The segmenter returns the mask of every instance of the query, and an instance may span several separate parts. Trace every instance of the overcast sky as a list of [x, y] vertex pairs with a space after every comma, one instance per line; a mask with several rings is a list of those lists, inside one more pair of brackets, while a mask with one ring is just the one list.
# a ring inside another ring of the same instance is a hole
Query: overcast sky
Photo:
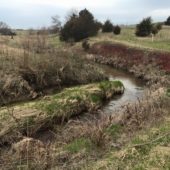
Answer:
[[62, 21], [66, 15], [71, 9], [75, 9], [80, 10], [86, 8], [90, 10], [98, 20], [105, 21], [103, 20], [109, 19], [116, 24], [134, 24], [138, 22], [143, 18], [151, 15], [154, 21], [164, 21], [170, 14], [170, 0], [0, 0], [0, 21], [4, 21], [9, 25], [14, 28], [36, 28], [44, 26], [49, 26], [51, 21], [51, 16], [57, 15], [61, 16], [60, 17]]

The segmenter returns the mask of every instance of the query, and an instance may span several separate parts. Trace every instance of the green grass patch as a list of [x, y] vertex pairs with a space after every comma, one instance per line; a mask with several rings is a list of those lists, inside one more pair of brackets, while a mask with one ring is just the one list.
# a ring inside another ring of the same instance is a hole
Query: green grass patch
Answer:
[[90, 97], [92, 102], [95, 103], [99, 103], [100, 105], [102, 101], [100, 96], [94, 94], [93, 96], [93, 93]]
[[53, 96], [51, 96], [50, 102], [48, 101], [42, 101], [38, 102], [36, 107], [46, 112], [50, 115], [59, 116], [64, 116], [68, 115], [68, 117], [74, 113], [78, 112], [78, 110], [82, 111], [85, 110], [89, 110], [93, 109], [90, 107], [98, 107], [102, 105], [102, 100], [105, 99], [108, 92], [111, 93], [111, 97], [112, 96], [118, 92], [122, 93], [121, 89], [118, 88], [123, 88], [123, 84], [121, 82], [117, 81], [111, 81], [113, 82], [107, 81], [105, 81], [98, 84], [92, 84], [84, 86], [80, 86], [66, 89], [60, 93]]
[[119, 88], [123, 88], [124, 87], [122, 82], [120, 81], [112, 81], [112, 83], [111, 83], [108, 81], [104, 81], [102, 82], [101, 82], [99, 86], [101, 90], [102, 89], [104, 91], [108, 91], [106, 90], [113, 88], [111, 87]]
[[168, 88], [166, 93], [169, 98], [170, 96], [170, 88]]
[[89, 152], [91, 150], [92, 144], [89, 139], [81, 138], [77, 139], [76, 139], [69, 144], [65, 146], [65, 150], [66, 150], [73, 154], [76, 153], [80, 152], [81, 150], [85, 149], [86, 152]]
[[114, 85], [116, 88], [120, 88], [123, 87], [123, 83], [122, 82], [117, 80], [118, 81], [114, 81]]
[[112, 125], [106, 129], [106, 131], [113, 139], [117, 139], [115, 138], [121, 133], [122, 127], [118, 124], [114, 124]]

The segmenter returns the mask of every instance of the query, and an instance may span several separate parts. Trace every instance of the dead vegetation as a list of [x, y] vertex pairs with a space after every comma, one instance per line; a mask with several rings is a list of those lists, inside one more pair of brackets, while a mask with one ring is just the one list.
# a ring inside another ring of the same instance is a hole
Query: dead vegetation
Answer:
[[21, 43], [21, 47], [23, 48], [25, 52], [37, 53], [41, 53], [41, 54], [52, 48], [51, 45], [48, 40], [48, 31], [46, 29], [42, 29], [39, 31], [35, 32], [26, 34], [26, 35], [23, 40], [19, 43]]
[[95, 55], [88, 55], [87, 58], [103, 64], [106, 64], [112, 66], [116, 68], [122, 69], [134, 74], [134, 76], [143, 80], [147, 82], [148, 85], [157, 84], [157, 83], [162, 84], [162, 85], [167, 87], [170, 83], [169, 78], [169, 68], [170, 54], [168, 53], [153, 51], [145, 50], [147, 49], [134, 48], [116, 43], [102, 42], [94, 44], [91, 48], [90, 54], [91, 53]]
[[[149, 93], [145, 100], [139, 101], [135, 104], [126, 106], [119, 115], [120, 117], [115, 122], [115, 113], [111, 116], [100, 114], [93, 115], [88, 113], [83, 116], [71, 118], [68, 122], [61, 125], [55, 125], [52, 130], [44, 132], [39, 135], [35, 136], [36, 140], [27, 138], [13, 145], [12, 148], [8, 148], [1, 153], [2, 157], [2, 161], [6, 168], [8, 169], [16, 167], [50, 169], [106, 169], [115, 169], [119, 168], [126, 169], [133, 166], [140, 167], [143, 160], [147, 159], [146, 163], [152, 160], [152, 159], [157, 160], [155, 156], [156, 151], [159, 147], [163, 146], [168, 148], [169, 144], [169, 127], [168, 123], [169, 117], [170, 99], [162, 88], [153, 93]], [[167, 162], [169, 158], [161, 157], [165, 162], [164, 166], [168, 166]], [[28, 146], [28, 150], [24, 150], [24, 145]], [[155, 167], [147, 163], [146, 167]], [[16, 157], [10, 156], [10, 154], [18, 155]], [[161, 140], [166, 146], [160, 144]], [[146, 152], [147, 147], [152, 148]], [[157, 128], [156, 132], [153, 127]], [[33, 140], [34, 145], [31, 144]], [[151, 130], [151, 132], [147, 132]]]
[[169, 109], [170, 111], [170, 99], [164, 94], [158, 96], [160, 97], [151, 96], [147, 100], [149, 102], [143, 101], [134, 106], [129, 106], [129, 108], [125, 110], [123, 118], [123, 127], [122, 131], [123, 133], [119, 135], [118, 141], [121, 143], [121, 147], [117, 150], [113, 149], [107, 154], [96, 162], [94, 162], [86, 169], [126, 169], [124, 170], [133, 169], [161, 169], [159, 170], [169, 169], [169, 164], [170, 156], [169, 158], [170, 138], [170, 124], [169, 120], [170, 114]]
[[168, 102], [169, 102], [169, 98], [167, 98], [165, 94], [166, 94], [165, 90], [162, 88], [160, 88], [155, 91], [150, 91], [146, 94], [145, 95], [145, 99], [140, 101], [139, 99], [137, 103], [136, 101], [136, 104], [130, 105], [125, 106], [125, 111], [123, 114], [122, 124], [126, 127], [126, 131], [130, 133], [132, 133], [138, 130], [145, 128], [148, 124], [152, 125], [156, 122], [157, 122], [163, 118], [164, 118], [164, 115], [168, 114], [170, 106]]
[[106, 101], [112, 97], [116, 94], [120, 94], [123, 93], [124, 89], [123, 85], [119, 82], [116, 81], [112, 82], [107, 81], [97, 84], [92, 84], [80, 87], [69, 88], [55, 95], [49, 96], [38, 101], [22, 104], [20, 106], [12, 107], [12, 110], [8, 109], [1, 109], [0, 113], [1, 117], [0, 126], [1, 127], [0, 134], [0, 140], [1, 144], [6, 143], [11, 143], [19, 139], [24, 135], [28, 136], [32, 136], [36, 134], [40, 130], [52, 128], [56, 123], [60, 124], [66, 120], [73, 116], [78, 115], [84, 112], [91, 112], [95, 111], [103, 105], [104, 101]]
[[[12, 108], [9, 107], [1, 110], [1, 121], [0, 125], [1, 131], [2, 146], [0, 150], [0, 164], [4, 170], [23, 169], [116, 169], [146, 169], [158, 168], [160, 169], [169, 168], [169, 144], [170, 146], [169, 133], [170, 129], [169, 124], [170, 105], [169, 91], [164, 88], [169, 86], [169, 75], [165, 75], [165, 71], [161, 72], [153, 60], [149, 63], [141, 63], [127, 68], [126, 61], [122, 58], [118, 57], [110, 58], [109, 57], [88, 55], [90, 59], [98, 61], [104, 64], [110, 64], [115, 67], [126, 69], [137, 77], [147, 81], [150, 89], [143, 100], [139, 100], [130, 105], [126, 105], [119, 113], [114, 113], [110, 116], [99, 113], [99, 109], [102, 104], [101, 99], [110, 98], [115, 91], [106, 83], [96, 88], [91, 85], [84, 86], [81, 91], [79, 87], [66, 89], [66, 91], [52, 96], [46, 96], [39, 101], [27, 103], [28, 105], [22, 104]], [[1, 95], [4, 100], [9, 100], [3, 96], [9, 96], [9, 99], [24, 96], [35, 98], [43, 93], [43, 89], [54, 88], [59, 89], [60, 87], [97, 81], [105, 78], [102, 73], [93, 66], [75, 57], [75, 54], [59, 50], [48, 50], [41, 54], [36, 49], [34, 55], [28, 52], [32, 48], [25, 48], [24, 55], [18, 58], [10, 54], [3, 58], [4, 62], [3, 69], [7, 75], [2, 74], [3, 80], [0, 84], [6, 83], [4, 91], [6, 95]], [[123, 89], [118, 87], [121, 85], [117, 82], [114, 86], [119, 92]], [[78, 115], [83, 111], [89, 112], [81, 116]], [[15, 66], [19, 63], [19, 67]], [[19, 87], [17, 81], [20, 83]]]
[[94, 55], [91, 54], [86, 56], [86, 57], [88, 60], [92, 60], [99, 63], [109, 65], [114, 67], [115, 68], [126, 70], [130, 73], [132, 73], [135, 77], [144, 81], [149, 86], [157, 84], [159, 84], [158, 86], [162, 85], [168, 87], [168, 86], [170, 83], [169, 78], [169, 74], [166, 74], [166, 72], [162, 70], [160, 70], [158, 66], [154, 62], [154, 61], [148, 64], [146, 60], [146, 63], [134, 64], [133, 64], [130, 66], [129, 67], [127, 63], [126, 65], [126, 59], [121, 58], [116, 56], [108, 57], [100, 55]]
[[[52, 48], [46, 49], [45, 45], [40, 45], [42, 40], [42, 44], [46, 44], [45, 35], [35, 35], [38, 36], [28, 40], [30, 44], [34, 46], [30, 46], [19, 49], [14, 52], [6, 48], [6, 50], [1, 49], [0, 54], [0, 74], [1, 78], [0, 83], [0, 97], [1, 95], [0, 105], [7, 104], [13, 102], [26, 100], [30, 99], [34, 99], [41, 95], [48, 89], [58, 90], [65, 86], [68, 86], [80, 84], [85, 84], [93, 82], [100, 81], [106, 79], [106, 78], [100, 69], [90, 64], [83, 60], [74, 53], [67, 52], [61, 49], [56, 49]], [[33, 49], [33, 48], [37, 48], [42, 52], [40, 53]], [[35, 43], [34, 45], [32, 43], [35, 39]], [[35, 46], [38, 45], [38, 47]]]

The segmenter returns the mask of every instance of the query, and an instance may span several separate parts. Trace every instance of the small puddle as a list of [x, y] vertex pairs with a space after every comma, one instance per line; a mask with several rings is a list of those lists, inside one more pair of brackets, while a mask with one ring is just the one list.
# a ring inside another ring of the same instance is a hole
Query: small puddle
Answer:
[[115, 80], [119, 80], [124, 84], [125, 88], [124, 94], [115, 96], [102, 110], [104, 113], [111, 114], [116, 111], [119, 111], [125, 105], [129, 103], [135, 102], [139, 99], [141, 99], [144, 93], [144, 84], [141, 80], [137, 79], [132, 75], [128, 73], [127, 72], [112, 68], [112, 67], [104, 65], [99, 65], [103, 70], [109, 77], [109, 79], [110, 81]]

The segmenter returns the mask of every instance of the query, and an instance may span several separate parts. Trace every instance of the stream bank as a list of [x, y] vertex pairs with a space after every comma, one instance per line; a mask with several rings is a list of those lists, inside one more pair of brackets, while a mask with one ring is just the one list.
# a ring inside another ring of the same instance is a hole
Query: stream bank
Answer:
[[18, 105], [11, 107], [1, 108], [0, 113], [0, 144], [8, 143], [11, 144], [16, 141], [24, 138], [24, 136], [31, 137], [41, 130], [45, 130], [52, 129], [55, 125], [64, 123], [64, 121], [68, 121], [71, 117], [76, 116], [85, 112], [91, 113], [97, 111], [105, 102], [109, 100], [115, 95], [121, 95], [124, 91], [124, 85], [119, 81], [104, 81], [99, 83], [73, 87], [64, 89], [62, 92], [49, 96], [45, 96], [45, 97], [39, 100], [32, 102], [28, 102]]
[[114, 69], [114, 68], [110, 66], [104, 65], [99, 64], [98, 66], [103, 70], [104, 74], [108, 76], [110, 81], [114, 81], [116, 80], [121, 81], [124, 85], [125, 89], [123, 94], [121, 95], [114, 96], [112, 100], [107, 103], [102, 110], [103, 113], [106, 114], [111, 114], [115, 113], [119, 114], [119, 111], [121, 111], [122, 107], [126, 106], [127, 104], [134, 103], [139, 100], [142, 100], [143, 97], [146, 89], [145, 84], [142, 80], [136, 78], [131, 74], [119, 69]]
[[114, 44], [107, 42], [101, 42], [99, 43], [93, 44], [86, 58], [87, 59], [94, 61], [101, 64], [109, 65], [115, 68], [127, 71], [127, 72], [131, 73], [136, 77], [140, 79], [145, 82], [148, 86], [152, 86], [158, 84], [158, 86], [164, 86], [168, 87], [170, 84], [169, 71], [170, 73], [170, 53], [164, 52], [166, 53], [154, 51], [150, 51], [145, 49], [142, 49], [134, 48], [119, 44]]
[[[44, 143], [40, 139], [26, 138], [16, 143], [12, 144], [11, 148], [0, 157], [0, 161], [6, 163], [7, 167], [11, 165], [11, 169], [21, 166], [25, 168], [48, 169], [87, 169], [91, 170], [95, 169], [126, 169], [127, 167], [134, 168], [140, 168], [140, 165], [144, 166], [145, 162], [150, 165], [149, 159], [150, 149], [148, 152], [148, 145], [140, 147], [133, 146], [141, 143], [139, 142], [150, 142], [150, 139], [155, 140], [155, 138], [163, 135], [169, 130], [168, 121], [166, 122], [167, 126], [163, 126], [159, 129], [151, 131], [151, 135], [146, 135], [138, 140], [138, 136], [134, 143], [133, 138], [140, 130], [144, 130], [162, 121], [168, 116], [169, 105], [168, 104], [169, 99], [165, 94], [165, 88], [159, 88], [154, 92], [148, 93], [146, 100], [140, 100], [134, 103], [136, 99], [143, 90], [143, 85], [135, 79], [128, 75], [110, 68], [102, 66], [106, 74], [110, 76], [110, 80], [117, 79], [122, 79], [126, 85], [125, 88], [130, 88], [124, 93], [131, 98], [132, 103], [127, 105], [126, 110], [114, 111], [112, 115], [108, 114], [102, 115], [99, 119], [94, 115], [90, 113], [87, 117], [77, 116], [74, 118], [70, 118], [66, 124], [62, 125], [58, 125], [56, 124], [52, 130], [47, 132], [53, 134], [54, 138], [53, 142], [51, 142], [47, 135], [48, 142]], [[169, 142], [169, 137], [164, 141], [156, 142], [156, 144], [164, 144], [165, 149], [169, 148], [165, 145]], [[123, 116], [116, 122], [114, 117], [118, 117], [118, 113]], [[43, 103], [48, 104], [46, 101], [52, 102], [47, 96]], [[109, 59], [102, 57], [104, 64], [105, 60], [109, 61]], [[167, 157], [164, 161], [169, 162]], [[122, 97], [125, 99], [123, 94], [117, 101]], [[132, 89], [133, 94], [128, 90]], [[142, 75], [142, 70], [138, 72]], [[150, 84], [154, 86], [154, 81]], [[96, 97], [92, 97], [96, 102]], [[161, 166], [165, 166], [164, 165], [161, 161]], [[92, 101], [92, 106], [95, 106]], [[129, 143], [131, 148], [128, 147]], [[66, 100], [65, 104], [67, 104]], [[82, 108], [80, 104], [80, 108]]]

